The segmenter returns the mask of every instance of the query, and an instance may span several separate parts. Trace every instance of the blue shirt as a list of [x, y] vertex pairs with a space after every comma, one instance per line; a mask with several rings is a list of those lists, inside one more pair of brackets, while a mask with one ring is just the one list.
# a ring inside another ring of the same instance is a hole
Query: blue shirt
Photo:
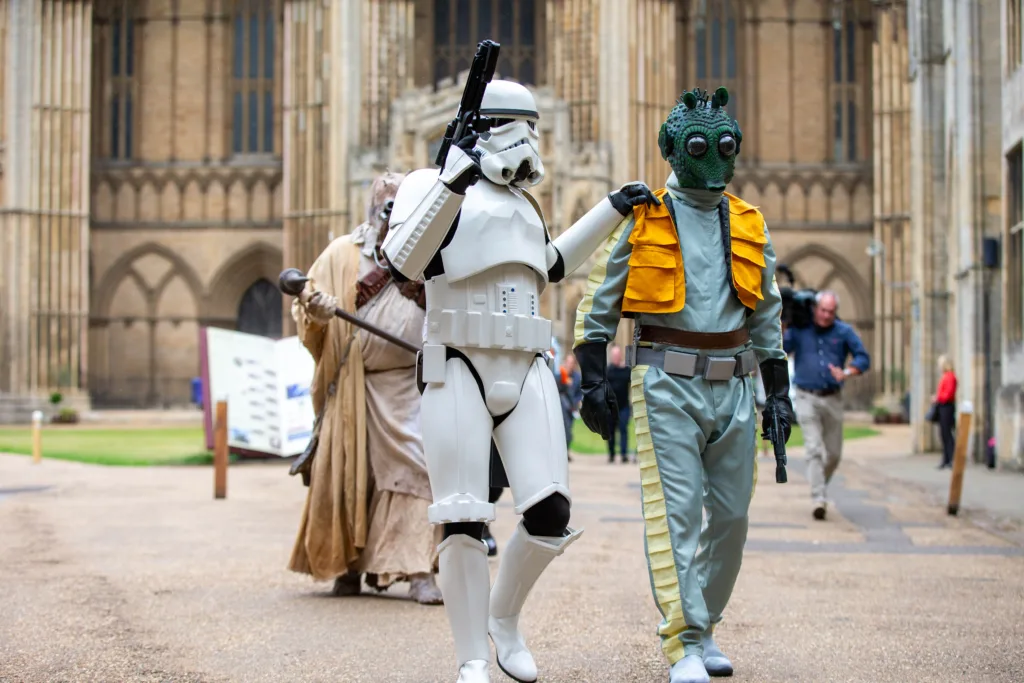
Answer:
[[830, 328], [820, 328], [814, 325], [801, 329], [787, 328], [783, 336], [784, 351], [788, 354], [794, 354], [794, 384], [801, 389], [810, 390], [836, 389], [841, 385], [833, 378], [829, 368], [829, 364], [842, 368], [846, 366], [846, 360], [849, 355], [854, 356], [850, 366], [858, 369], [862, 374], [870, 368], [870, 358], [860, 339], [851, 326], [837, 319]]

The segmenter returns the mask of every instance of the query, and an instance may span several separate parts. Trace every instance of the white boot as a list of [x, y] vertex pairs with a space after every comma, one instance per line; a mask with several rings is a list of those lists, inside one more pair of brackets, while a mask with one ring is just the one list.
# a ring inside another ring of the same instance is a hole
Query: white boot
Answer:
[[444, 540], [439, 546], [439, 568], [438, 579], [450, 625], [460, 669], [458, 683], [490, 683], [489, 673], [490, 649], [487, 638], [487, 601], [490, 588], [490, 580], [486, 544], [463, 534], [455, 534]]
[[715, 677], [733, 676], [733, 667], [730, 661], [719, 648], [714, 640], [713, 631], [710, 630], [702, 635], [703, 657], [703, 662], [706, 670], [709, 675]]
[[671, 667], [670, 674], [670, 683], [710, 683], [710, 679], [700, 656], [696, 655], [688, 655]]
[[494, 643], [499, 668], [511, 678], [521, 683], [532, 683], [537, 680], [537, 667], [518, 627], [518, 619], [527, 596], [541, 574], [554, 558], [559, 555], [582, 534], [582, 530], [569, 530], [569, 535], [560, 538], [531, 536], [520, 521], [505, 549], [490, 599], [489, 635]]

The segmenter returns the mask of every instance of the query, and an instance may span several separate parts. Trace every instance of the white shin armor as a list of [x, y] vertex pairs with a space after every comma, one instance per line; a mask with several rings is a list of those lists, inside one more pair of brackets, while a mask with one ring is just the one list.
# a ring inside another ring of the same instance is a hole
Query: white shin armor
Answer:
[[439, 583], [453, 636], [459, 667], [474, 661], [490, 662], [490, 649], [487, 638], [488, 599], [490, 580], [486, 544], [463, 534], [455, 534], [444, 540], [439, 546]]
[[518, 680], [527, 682], [536, 681], [538, 673], [533, 658], [518, 627], [518, 618], [529, 593], [542, 573], [554, 558], [558, 556], [582, 534], [582, 530], [569, 530], [569, 535], [561, 538], [539, 537], [530, 535], [526, 530], [524, 524], [520, 521], [506, 547], [490, 597], [490, 616], [488, 622], [489, 635], [494, 643], [499, 666], [507, 673]]

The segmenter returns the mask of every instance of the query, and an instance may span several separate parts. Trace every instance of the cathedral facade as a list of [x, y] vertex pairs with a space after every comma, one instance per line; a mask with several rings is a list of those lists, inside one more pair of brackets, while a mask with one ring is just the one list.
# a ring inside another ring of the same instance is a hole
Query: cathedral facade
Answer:
[[[307, 268], [331, 239], [348, 232], [364, 219], [366, 190], [376, 173], [429, 167], [458, 102], [477, 41], [488, 37], [502, 43], [497, 77], [521, 81], [537, 94], [546, 178], [536, 191], [553, 236], [623, 182], [638, 179], [660, 188], [670, 172], [655, 143], [659, 128], [683, 89], [726, 87], [746, 141], [730, 191], [762, 209], [780, 259], [795, 271], [799, 285], [838, 291], [841, 317], [856, 327], [875, 356], [872, 373], [850, 388], [849, 404], [864, 407], [881, 391], [900, 396], [907, 388], [909, 306], [878, 316], [879, 293], [877, 245], [909, 224], [908, 163], [890, 149], [907, 143], [906, 80], [906, 26], [895, 22], [880, 34], [892, 3], [846, 0], [0, 0], [0, 129], [2, 137], [0, 269], [0, 412], [15, 420], [54, 390], [79, 406], [169, 407], [187, 405], [199, 362], [199, 330], [219, 326], [275, 337], [294, 333], [276, 281], [283, 267]], [[563, 347], [571, 342], [576, 306], [584, 291], [587, 266], [546, 293], [543, 309]], [[885, 277], [902, 278], [897, 265]]]

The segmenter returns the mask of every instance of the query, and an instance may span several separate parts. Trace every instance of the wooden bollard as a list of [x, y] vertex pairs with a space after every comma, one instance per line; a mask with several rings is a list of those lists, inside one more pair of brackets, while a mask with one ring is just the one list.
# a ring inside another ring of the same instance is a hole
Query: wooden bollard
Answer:
[[37, 410], [32, 413], [32, 460], [33, 464], [37, 464], [41, 462], [42, 457], [41, 438], [41, 427], [43, 415], [41, 411]]
[[960, 504], [967, 457], [967, 450], [972, 420], [973, 408], [971, 402], [965, 401], [961, 407], [956, 430], [956, 438], [948, 504], [947, 509], [948, 514], [954, 516], [958, 514]]
[[228, 455], [228, 436], [227, 413], [228, 407], [226, 401], [221, 400], [216, 403], [214, 440], [214, 499], [222, 499], [226, 498]]

